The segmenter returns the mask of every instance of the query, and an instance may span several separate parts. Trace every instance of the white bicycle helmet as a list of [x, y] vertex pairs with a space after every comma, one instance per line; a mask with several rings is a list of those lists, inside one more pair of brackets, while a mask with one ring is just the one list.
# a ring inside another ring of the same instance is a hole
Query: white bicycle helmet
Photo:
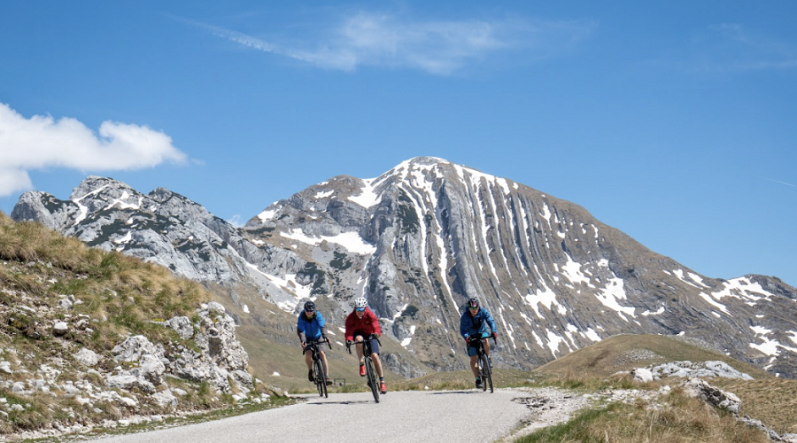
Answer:
[[365, 298], [363, 297], [358, 297], [358, 298], [354, 300], [354, 307], [357, 308], [364, 308], [367, 306], [367, 302]]

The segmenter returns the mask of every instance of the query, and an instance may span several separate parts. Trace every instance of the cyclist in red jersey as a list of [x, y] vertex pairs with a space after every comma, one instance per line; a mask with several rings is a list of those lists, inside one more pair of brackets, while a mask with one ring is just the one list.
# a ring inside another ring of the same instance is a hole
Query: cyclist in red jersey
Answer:
[[[375, 340], [381, 336], [381, 330], [378, 319], [374, 313], [367, 306], [367, 302], [364, 297], [360, 297], [355, 300], [354, 304], [355, 308], [347, 317], [345, 323], [345, 335], [347, 344], [360, 343], [366, 339], [371, 340], [371, 346], [372, 352], [371, 357], [380, 380], [380, 390], [382, 394], [386, 394], [387, 389], [379, 356], [379, 342]], [[356, 350], [359, 361], [359, 372], [360, 376], [365, 376], [365, 372], [362, 345], [357, 345]], [[373, 333], [376, 338], [371, 338]]]

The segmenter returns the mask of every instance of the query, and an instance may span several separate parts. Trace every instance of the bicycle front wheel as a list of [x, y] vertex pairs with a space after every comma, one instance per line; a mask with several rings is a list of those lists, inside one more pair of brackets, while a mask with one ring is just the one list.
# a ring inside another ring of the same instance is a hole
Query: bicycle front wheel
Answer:
[[379, 388], [374, 366], [371, 357], [366, 357], [365, 360], [366, 371], [368, 382], [370, 386], [375, 402], [379, 404]]
[[490, 361], [488, 357], [484, 354], [480, 356], [481, 361], [482, 371], [483, 391], [486, 391], [489, 385], [490, 392], [493, 393], [494, 391]]
[[316, 383], [318, 392], [321, 397], [328, 397], [327, 387], [326, 382], [326, 374], [324, 368], [323, 362], [318, 358], [314, 363], [316, 378]]

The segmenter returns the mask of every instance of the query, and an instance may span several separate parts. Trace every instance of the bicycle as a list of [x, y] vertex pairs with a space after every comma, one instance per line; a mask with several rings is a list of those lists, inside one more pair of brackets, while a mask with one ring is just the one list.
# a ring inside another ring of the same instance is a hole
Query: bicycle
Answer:
[[351, 345], [355, 345], [362, 343], [363, 347], [364, 365], [365, 363], [367, 381], [368, 385], [371, 389], [375, 402], [379, 404], [379, 383], [371, 355], [372, 354], [371, 339], [375, 339], [381, 346], [381, 342], [373, 333], [370, 337], [366, 338], [361, 342], [351, 342], [346, 344], [348, 352], [351, 354]]
[[[469, 346], [476, 348], [478, 360], [478, 369], [479, 377], [482, 382], [482, 390], [486, 391], [489, 383], [489, 388], [491, 393], [494, 393], [494, 388], [492, 378], [491, 362], [488, 356], [484, 351], [483, 341], [487, 338], [478, 338], [469, 337]], [[493, 336], [494, 344], [496, 341]]]
[[331, 345], [327, 337], [324, 341], [323, 339], [307, 341], [303, 354], [309, 351], [312, 352], [313, 368], [313, 373], [316, 386], [320, 396], [328, 398], [327, 383], [327, 376], [323, 362], [320, 356], [320, 352], [318, 348], [318, 344], [326, 343], [331, 349]]

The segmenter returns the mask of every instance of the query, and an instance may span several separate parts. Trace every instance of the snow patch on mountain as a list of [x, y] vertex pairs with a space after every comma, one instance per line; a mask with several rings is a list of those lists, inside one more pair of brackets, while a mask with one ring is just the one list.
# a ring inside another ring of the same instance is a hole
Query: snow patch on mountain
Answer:
[[140, 210], [144, 199], [144, 197], [139, 195], [137, 203], [128, 203], [126, 200], [130, 198], [131, 196], [127, 190], [124, 190], [122, 195], [118, 199], [114, 199], [112, 203], [108, 207], [109, 209], [114, 207], [118, 205], [119, 208], [125, 210], [125, 209]]
[[769, 337], [769, 336], [773, 331], [767, 328], [760, 326], [751, 326], [750, 328], [756, 335], [759, 338], [764, 342], [760, 343], [750, 343], [750, 347], [758, 350], [768, 356], [775, 357], [781, 354], [781, 349], [796, 353], [797, 353], [797, 348], [789, 347], [782, 344], [776, 340]]
[[311, 245], [316, 246], [325, 241], [339, 245], [351, 252], [362, 255], [368, 255], [372, 254], [376, 251], [376, 247], [364, 241], [358, 233], [354, 232], [344, 232], [334, 236], [309, 236], [303, 233], [300, 229], [296, 228], [287, 233], [281, 231], [280, 235], [287, 238]]
[[651, 311], [647, 310], [641, 314], [643, 316], [660, 315], [664, 313], [665, 313], [665, 307], [662, 305], [658, 310], [654, 312], [649, 312]]
[[557, 310], [560, 315], [564, 315], [567, 311], [567, 309], [557, 301], [555, 292], [546, 287], [543, 289], [538, 289], [536, 293], [526, 295], [523, 300], [529, 305], [530, 305], [535, 312], [538, 318], [544, 319], [545, 317], [540, 313], [539, 308], [540, 304], [544, 305], [547, 309], [552, 310], [552, 306], [556, 306]]
[[723, 283], [724, 288], [711, 294], [714, 298], [718, 300], [724, 297], [729, 297], [749, 300], [755, 302], [765, 299], [768, 300], [775, 295], [767, 291], [758, 283], [752, 281], [746, 277], [737, 278], [729, 280]]
[[729, 313], [729, 312], [726, 306], [716, 301], [704, 292], [701, 291], [699, 294], [700, 297], [713, 306], [727, 314]]
[[682, 281], [696, 288], [701, 289], [701, 287], [696, 284], [692, 281], [691, 280], [687, 280], [684, 275], [684, 271], [681, 269], [675, 269], [677, 270], [673, 270], [673, 274]]
[[274, 209], [267, 209], [258, 214], [257, 217], [261, 222], [265, 222], [273, 219], [276, 214], [279, 211], [280, 207], [276, 205], [275, 207], [276, 203], [273, 204], [268, 207], [274, 207]]
[[377, 179], [364, 179], [363, 182], [363, 186], [359, 195], [355, 196], [349, 196], [348, 200], [353, 202], [365, 208], [371, 208], [380, 202], [380, 195], [376, 191], [375, 183]]
[[625, 321], [629, 320], [622, 314], [627, 314], [635, 318], [635, 307], [627, 307], [619, 305], [619, 300], [626, 300], [627, 296], [624, 289], [624, 281], [620, 278], [615, 277], [609, 280], [605, 288], [599, 289], [596, 296], [601, 303], [608, 308], [618, 313]]

